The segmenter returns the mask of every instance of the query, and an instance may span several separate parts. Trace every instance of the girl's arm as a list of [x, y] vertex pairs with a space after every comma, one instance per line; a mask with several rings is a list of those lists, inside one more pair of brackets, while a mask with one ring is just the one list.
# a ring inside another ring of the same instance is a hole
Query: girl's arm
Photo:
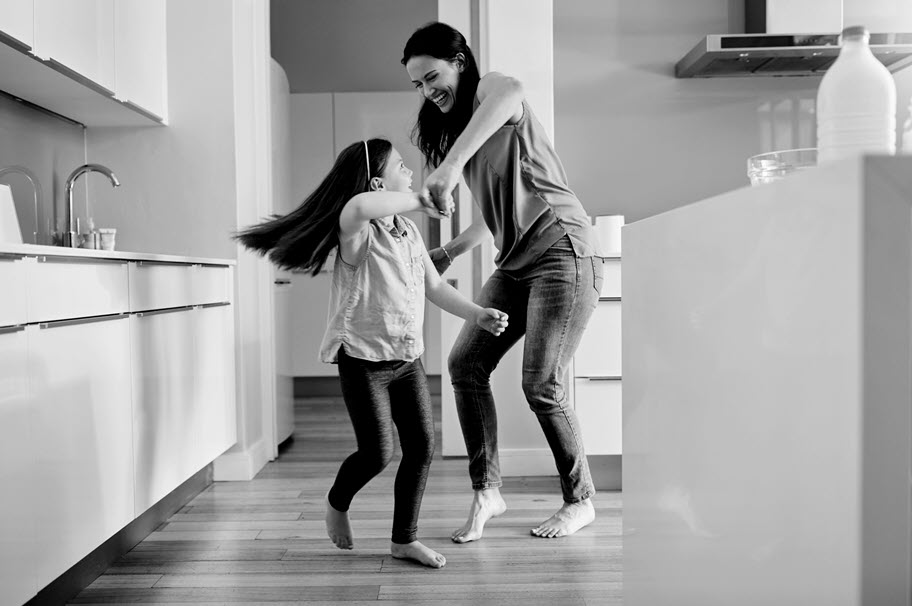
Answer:
[[420, 210], [433, 211], [426, 214], [439, 218], [440, 214], [423, 203], [420, 194], [411, 192], [372, 191], [356, 194], [343, 208], [339, 217], [340, 239], [347, 239], [362, 233], [371, 220], [412, 211]]
[[423, 257], [425, 268], [425, 287], [426, 297], [433, 303], [445, 311], [469, 321], [473, 321], [479, 326], [495, 335], [500, 335], [506, 328], [508, 324], [508, 315], [494, 308], [483, 308], [466, 298], [449, 284], [440, 278], [426, 250]]
[[521, 81], [496, 72], [489, 72], [479, 82], [476, 94], [480, 103], [466, 127], [456, 140], [443, 161], [425, 181], [424, 190], [429, 192], [431, 199], [440, 210], [445, 209], [459, 176], [468, 160], [479, 150], [483, 143], [501, 127], [508, 123], [516, 123], [523, 117], [522, 101], [525, 95]]

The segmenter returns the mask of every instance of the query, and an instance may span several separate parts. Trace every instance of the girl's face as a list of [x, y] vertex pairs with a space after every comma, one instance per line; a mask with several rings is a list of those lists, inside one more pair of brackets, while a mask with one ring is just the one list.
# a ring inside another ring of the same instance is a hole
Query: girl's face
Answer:
[[411, 192], [412, 179], [413, 171], [406, 167], [400, 153], [394, 148], [392, 148], [381, 178], [385, 189], [389, 191], [400, 192]]
[[464, 59], [461, 54], [457, 54], [456, 58], [451, 61], [436, 58], [426, 55], [417, 55], [410, 58], [406, 64], [406, 69], [411, 79], [413, 84], [423, 97], [431, 101], [444, 113], [451, 111], [454, 106], [461, 73], [464, 68]]

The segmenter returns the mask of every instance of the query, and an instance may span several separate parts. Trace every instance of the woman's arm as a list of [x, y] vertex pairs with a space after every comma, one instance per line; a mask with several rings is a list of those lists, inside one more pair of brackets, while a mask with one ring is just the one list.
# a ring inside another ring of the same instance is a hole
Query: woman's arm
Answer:
[[467, 252], [492, 237], [482, 216], [478, 215], [469, 227], [441, 247], [430, 250], [429, 255], [437, 271], [441, 274], [448, 269], [455, 258]]
[[424, 252], [423, 257], [425, 268], [425, 287], [426, 297], [433, 303], [445, 311], [469, 321], [473, 321], [479, 326], [495, 335], [500, 335], [506, 328], [508, 324], [508, 315], [493, 308], [483, 308], [468, 299], [449, 284], [440, 278], [427, 252]]
[[424, 188], [438, 209], [446, 209], [453, 190], [466, 163], [498, 129], [508, 123], [517, 123], [522, 117], [522, 103], [525, 94], [520, 80], [495, 72], [491, 72], [481, 78], [476, 93], [480, 103], [466, 127], [449, 150], [445, 159], [425, 181]]

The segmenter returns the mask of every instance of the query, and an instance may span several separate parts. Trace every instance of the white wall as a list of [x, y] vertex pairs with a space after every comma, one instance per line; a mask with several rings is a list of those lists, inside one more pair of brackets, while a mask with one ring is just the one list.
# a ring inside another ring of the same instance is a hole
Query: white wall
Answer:
[[[554, 16], [556, 145], [573, 188], [591, 215], [623, 214], [627, 223], [748, 184], [745, 162], [750, 155], [781, 149], [816, 146], [814, 109], [819, 78], [766, 78], [676, 79], [673, 74], [674, 64], [706, 34], [735, 32], [744, 3], [724, 0], [691, 0], [683, 3], [664, 0], [554, 0]], [[906, 106], [912, 93], [912, 68], [896, 74], [900, 109], [897, 123], [902, 124], [908, 114]]]
[[117, 247], [122, 250], [224, 258], [235, 258], [235, 247], [228, 235], [236, 228], [236, 207], [234, 139], [233, 52], [231, 3], [217, 0], [169, 1], [167, 7], [169, 93], [169, 126], [136, 128], [89, 128], [86, 137], [86, 160], [109, 166], [117, 175], [122, 185], [114, 189], [102, 175], [85, 175], [89, 188], [89, 207], [97, 226], [117, 227]]

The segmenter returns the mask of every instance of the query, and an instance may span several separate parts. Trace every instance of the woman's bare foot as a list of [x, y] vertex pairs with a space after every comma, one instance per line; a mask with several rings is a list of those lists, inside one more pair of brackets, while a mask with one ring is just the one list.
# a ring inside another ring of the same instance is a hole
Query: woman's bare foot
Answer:
[[506, 505], [497, 487], [475, 491], [466, 524], [452, 534], [451, 539], [457, 543], [464, 543], [476, 540], [482, 537], [485, 524], [492, 518], [503, 514], [506, 510]]
[[327, 533], [329, 537], [336, 546], [341, 549], [353, 549], [353, 536], [349, 520], [348, 512], [341, 512], [332, 507], [328, 499], [328, 493], [325, 499], [325, 520]]
[[433, 568], [441, 568], [445, 565], [446, 561], [445, 557], [420, 543], [418, 540], [407, 544], [391, 543], [391, 555], [395, 558], [412, 560], [420, 564]]
[[566, 503], [551, 517], [537, 527], [531, 530], [531, 534], [543, 538], [556, 538], [571, 535], [595, 520], [595, 511], [590, 498], [576, 503]]

